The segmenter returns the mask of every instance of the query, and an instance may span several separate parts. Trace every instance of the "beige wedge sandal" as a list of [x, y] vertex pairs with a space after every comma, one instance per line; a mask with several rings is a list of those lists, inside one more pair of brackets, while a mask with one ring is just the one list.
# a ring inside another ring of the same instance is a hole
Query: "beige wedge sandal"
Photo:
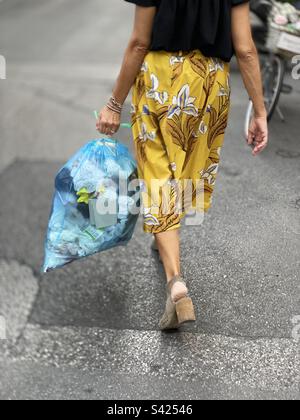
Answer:
[[172, 295], [168, 294], [167, 299], [165, 311], [163, 316], [160, 322], [159, 327], [161, 331], [165, 331], [178, 329], [179, 325], [176, 311], [176, 307], [174, 303], [172, 301], [171, 296]]
[[179, 282], [186, 286], [186, 284], [181, 276], [176, 276], [168, 283], [167, 288], [167, 300], [165, 312], [160, 322], [160, 329], [163, 331], [177, 329], [181, 326], [186, 323], [191, 323], [196, 321], [195, 309], [191, 298], [185, 294], [185, 295], [174, 302], [171, 295], [174, 285]]

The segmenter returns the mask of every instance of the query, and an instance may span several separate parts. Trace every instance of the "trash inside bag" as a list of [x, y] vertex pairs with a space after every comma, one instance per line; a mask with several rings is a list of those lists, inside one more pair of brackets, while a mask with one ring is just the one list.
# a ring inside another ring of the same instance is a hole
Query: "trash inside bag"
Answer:
[[136, 164], [128, 149], [123, 145], [114, 140], [105, 139], [91, 141], [77, 153], [60, 171], [55, 180], [55, 192], [45, 247], [45, 259], [43, 271], [47, 272], [64, 266], [74, 261], [112, 248], [121, 245], [126, 245], [132, 237], [138, 217], [140, 204], [139, 187]]

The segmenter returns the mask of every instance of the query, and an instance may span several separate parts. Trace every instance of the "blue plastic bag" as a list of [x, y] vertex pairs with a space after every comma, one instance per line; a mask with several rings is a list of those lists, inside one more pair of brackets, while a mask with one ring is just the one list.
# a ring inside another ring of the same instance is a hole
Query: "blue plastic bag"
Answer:
[[74, 261], [112, 248], [119, 245], [126, 245], [132, 237], [139, 214], [139, 187], [136, 164], [127, 147], [114, 140], [107, 139], [93, 140], [80, 150], [59, 172], [55, 180], [55, 192], [45, 246], [45, 259], [43, 271], [47, 272], [64, 266]]

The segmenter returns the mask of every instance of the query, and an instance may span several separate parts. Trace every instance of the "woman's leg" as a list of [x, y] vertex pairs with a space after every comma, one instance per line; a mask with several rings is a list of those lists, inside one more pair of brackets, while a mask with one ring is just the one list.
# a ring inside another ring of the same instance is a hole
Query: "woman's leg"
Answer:
[[156, 234], [155, 238], [164, 267], [168, 283], [173, 278], [181, 274], [180, 265], [180, 242], [178, 230], [177, 229]]
[[[172, 280], [177, 276], [181, 276], [180, 255], [180, 243], [179, 228], [174, 230], [168, 231], [156, 234], [155, 238], [164, 267], [168, 283]], [[172, 289], [172, 298], [174, 302], [181, 298], [185, 296], [188, 292], [186, 287], [183, 283], [177, 282], [179, 283], [175, 283]]]

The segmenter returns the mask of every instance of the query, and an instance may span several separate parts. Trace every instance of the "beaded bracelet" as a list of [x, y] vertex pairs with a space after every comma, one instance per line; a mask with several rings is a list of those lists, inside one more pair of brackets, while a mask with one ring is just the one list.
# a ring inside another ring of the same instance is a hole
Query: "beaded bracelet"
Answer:
[[110, 110], [116, 113], [121, 114], [121, 111], [118, 109], [114, 107], [109, 104], [107, 104], [106, 107]]
[[116, 113], [121, 114], [123, 108], [122, 104], [118, 103], [114, 97], [112, 95], [109, 100], [107, 104], [107, 108]]
[[123, 108], [123, 105], [121, 103], [117, 102], [115, 98], [112, 96], [111, 95], [110, 101], [117, 107], [121, 109]]

